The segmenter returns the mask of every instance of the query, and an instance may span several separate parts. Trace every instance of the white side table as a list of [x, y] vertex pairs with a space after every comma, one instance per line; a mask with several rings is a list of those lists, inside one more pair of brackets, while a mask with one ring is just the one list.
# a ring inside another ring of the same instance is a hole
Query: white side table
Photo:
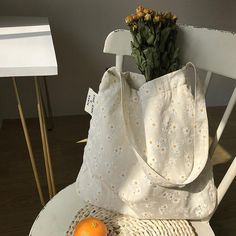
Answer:
[[22, 76], [33, 76], [34, 80], [37, 100], [37, 105], [42, 143], [43, 149], [49, 195], [50, 199], [56, 193], [54, 181], [49, 147], [43, 107], [42, 102], [40, 88], [39, 88], [37, 76], [44, 76], [57, 75], [57, 63], [52, 38], [49, 24], [47, 18], [31, 17], [0, 17], [0, 77], [8, 77], [12, 79], [20, 117], [28, 149], [34, 175], [41, 203], [44, 205], [45, 203], [39, 179], [29, 135], [24, 116], [15, 77]]

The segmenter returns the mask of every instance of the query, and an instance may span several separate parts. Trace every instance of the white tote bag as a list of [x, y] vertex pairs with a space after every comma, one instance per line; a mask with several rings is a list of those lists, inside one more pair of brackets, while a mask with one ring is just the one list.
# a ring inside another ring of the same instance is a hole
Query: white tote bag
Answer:
[[[208, 123], [204, 96], [196, 76], [196, 70], [193, 63], [189, 63], [181, 69], [150, 81], [146, 83], [143, 75], [129, 72], [121, 73], [114, 67], [105, 72], [100, 85], [96, 104], [90, 125], [88, 140], [84, 153], [83, 163], [77, 179], [77, 192], [84, 201], [116, 212], [143, 219], [204, 219], [212, 213], [216, 205], [216, 189], [214, 183], [211, 164], [208, 158]], [[195, 81], [195, 93], [191, 88], [191, 81]]]

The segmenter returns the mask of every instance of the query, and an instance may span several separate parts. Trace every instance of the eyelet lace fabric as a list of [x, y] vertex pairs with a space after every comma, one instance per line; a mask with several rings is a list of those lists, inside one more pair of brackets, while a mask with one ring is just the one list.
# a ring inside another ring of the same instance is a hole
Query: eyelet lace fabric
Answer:
[[216, 190], [213, 177], [211, 164], [208, 158], [208, 123], [205, 102], [200, 86], [196, 87], [195, 96], [192, 95], [191, 87], [189, 82], [192, 76], [187, 73], [188, 66], [181, 69], [146, 83], [142, 75], [129, 72], [120, 74], [114, 67], [105, 72], [100, 85], [96, 106], [91, 120], [87, 144], [84, 152], [83, 163], [77, 179], [77, 189], [81, 197], [89, 203], [130, 216], [142, 219], [204, 219], [212, 213], [216, 205]]

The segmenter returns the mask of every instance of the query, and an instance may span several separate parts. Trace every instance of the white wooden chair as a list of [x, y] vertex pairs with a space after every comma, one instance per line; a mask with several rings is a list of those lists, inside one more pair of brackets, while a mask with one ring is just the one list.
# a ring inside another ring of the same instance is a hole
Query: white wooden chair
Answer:
[[[197, 67], [208, 71], [205, 80], [205, 91], [206, 91], [211, 78], [212, 73], [220, 74], [233, 79], [236, 79], [236, 70], [235, 66], [236, 52], [236, 35], [229, 32], [225, 32], [201, 28], [195, 28], [191, 26], [180, 26], [179, 37], [178, 43], [180, 44], [182, 53], [181, 58], [184, 64], [185, 62], [192, 61]], [[76, 195], [74, 183], [57, 194], [53, 199], [49, 201], [45, 208], [40, 212], [31, 229], [30, 235], [35, 236], [60, 236], [64, 235], [77, 211], [84, 205], [83, 201]], [[106, 39], [104, 48], [104, 52], [114, 54], [116, 55], [116, 66], [121, 72], [123, 67], [123, 57], [131, 55], [130, 41], [132, 40], [130, 32], [126, 30], [117, 30], [110, 33]], [[211, 157], [224, 129], [236, 101], [236, 88], [235, 88], [218, 128], [212, 144], [210, 148], [209, 154]], [[236, 158], [234, 158], [233, 162], [218, 187], [218, 206], [228, 189], [236, 174]], [[206, 221], [193, 221], [191, 222], [196, 231], [199, 236], [210, 236], [215, 235], [209, 224], [210, 218]]]

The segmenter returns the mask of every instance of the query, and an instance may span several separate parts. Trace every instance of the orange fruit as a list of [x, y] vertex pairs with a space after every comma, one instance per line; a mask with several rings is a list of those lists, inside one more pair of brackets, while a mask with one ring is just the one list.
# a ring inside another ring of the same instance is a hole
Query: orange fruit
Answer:
[[85, 219], [84, 219], [77, 224], [75, 228], [74, 235], [75, 236], [107, 236], [108, 232], [106, 225], [100, 220], [94, 217], [90, 217]]

